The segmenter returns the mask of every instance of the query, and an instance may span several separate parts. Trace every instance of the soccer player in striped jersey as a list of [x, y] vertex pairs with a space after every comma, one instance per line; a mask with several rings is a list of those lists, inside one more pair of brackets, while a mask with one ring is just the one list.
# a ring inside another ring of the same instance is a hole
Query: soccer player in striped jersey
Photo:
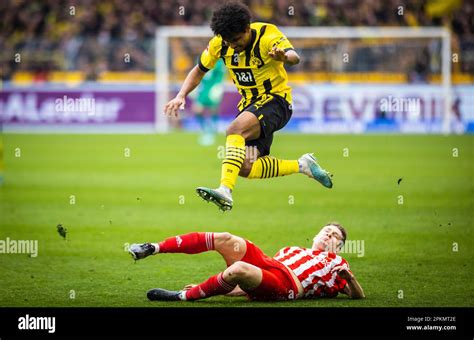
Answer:
[[176, 97], [165, 106], [165, 114], [177, 117], [179, 109], [184, 108], [186, 96], [199, 84], [206, 72], [213, 68], [219, 59], [223, 60], [232, 80], [242, 97], [238, 105], [239, 113], [226, 130], [226, 153], [222, 164], [220, 186], [216, 189], [201, 187], [197, 188], [197, 194], [207, 201], [212, 201], [223, 211], [232, 209], [233, 204], [232, 193], [238, 176], [250, 178], [268, 178], [289, 175], [295, 173], [303, 173], [316, 180], [329, 189], [333, 186], [329, 173], [321, 168], [313, 154], [308, 153], [295, 160], [277, 159], [269, 155], [274, 133], [284, 127], [292, 116], [292, 95], [284, 65], [294, 65], [299, 63], [300, 58], [287, 38], [276, 26], [268, 23], [252, 23], [249, 9], [243, 3], [231, 2], [223, 5], [213, 13], [211, 27], [215, 35], [201, 55], [199, 63], [189, 73]]
[[341, 293], [347, 294], [351, 298], [365, 298], [364, 292], [349, 267], [347, 261], [337, 254], [342, 248], [346, 238], [346, 231], [341, 225], [333, 222], [326, 225], [314, 238], [312, 248], [290, 247], [283, 248], [272, 258], [266, 255], [252, 242], [228, 233], [196, 232], [172, 237], [158, 243], [132, 244], [128, 250], [136, 261], [151, 255], [167, 253], [177, 253], [194, 254], [214, 250], [222, 256], [227, 265], [226, 269], [198, 285], [188, 285], [179, 291], [171, 291], [159, 288], [149, 290], [147, 295], [150, 300], [171, 301], [193, 301], [217, 295], [228, 295], [232, 296], [245, 295], [251, 300], [266, 301], [287, 300], [334, 297]]

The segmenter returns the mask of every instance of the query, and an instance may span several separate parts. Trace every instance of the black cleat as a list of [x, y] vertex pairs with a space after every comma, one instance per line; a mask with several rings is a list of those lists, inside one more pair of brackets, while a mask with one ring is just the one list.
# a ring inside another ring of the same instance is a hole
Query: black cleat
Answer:
[[130, 253], [134, 260], [138, 260], [154, 254], [155, 250], [155, 247], [150, 243], [146, 243], [142, 244], [134, 244], [130, 245], [129, 249], [129, 253]]
[[181, 301], [180, 297], [181, 291], [171, 291], [163, 289], [157, 288], [156, 289], [152, 289], [147, 292], [147, 296], [149, 300], [154, 301]]

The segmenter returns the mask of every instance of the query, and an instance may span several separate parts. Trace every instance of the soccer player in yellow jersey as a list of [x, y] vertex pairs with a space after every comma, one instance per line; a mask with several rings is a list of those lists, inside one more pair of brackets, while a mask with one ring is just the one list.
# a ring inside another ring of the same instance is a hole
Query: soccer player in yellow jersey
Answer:
[[315, 157], [309, 153], [302, 156], [297, 160], [287, 160], [277, 159], [269, 155], [274, 133], [286, 125], [292, 114], [292, 103], [291, 88], [287, 85], [288, 77], [283, 64], [294, 65], [299, 63], [300, 59], [289, 40], [274, 25], [266, 23], [251, 23], [250, 11], [244, 4], [237, 2], [228, 2], [221, 6], [212, 14], [211, 27], [215, 35], [201, 55], [199, 63], [189, 73], [176, 97], [165, 106], [165, 113], [169, 116], [178, 116], [178, 110], [184, 108], [186, 96], [198, 85], [206, 72], [213, 68], [219, 58], [223, 60], [232, 80], [242, 97], [238, 105], [239, 113], [226, 130], [226, 153], [222, 163], [221, 184], [217, 189], [198, 187], [197, 192], [204, 200], [214, 202], [222, 211], [231, 210], [233, 205], [232, 194], [238, 175], [249, 178], [268, 178], [298, 173], [306, 174], [328, 188], [332, 187], [331, 175], [319, 166]]

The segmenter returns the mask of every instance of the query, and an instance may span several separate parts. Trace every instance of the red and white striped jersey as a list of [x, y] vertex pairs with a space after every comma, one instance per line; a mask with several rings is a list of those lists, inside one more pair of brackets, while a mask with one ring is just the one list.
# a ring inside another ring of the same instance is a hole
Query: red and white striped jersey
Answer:
[[280, 250], [273, 258], [282, 263], [291, 269], [298, 278], [301, 283], [304, 290], [304, 298], [323, 297], [333, 297], [343, 290], [347, 281], [339, 277], [335, 271], [333, 273], [333, 268], [340, 265], [346, 264], [349, 270], [348, 262], [340, 256], [334, 253], [297, 247], [287, 247]]

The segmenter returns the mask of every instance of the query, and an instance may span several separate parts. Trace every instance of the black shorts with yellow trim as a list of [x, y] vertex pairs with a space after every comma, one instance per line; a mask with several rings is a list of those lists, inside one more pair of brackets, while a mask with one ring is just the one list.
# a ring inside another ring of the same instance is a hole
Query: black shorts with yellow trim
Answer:
[[246, 146], [256, 146], [259, 151], [261, 156], [269, 155], [271, 146], [273, 141], [273, 133], [283, 128], [289, 121], [292, 115], [292, 106], [281, 96], [273, 94], [264, 94], [255, 101], [243, 109], [239, 114], [245, 111], [250, 111], [256, 116], [260, 123], [261, 131], [259, 138], [252, 140], [246, 140]]

